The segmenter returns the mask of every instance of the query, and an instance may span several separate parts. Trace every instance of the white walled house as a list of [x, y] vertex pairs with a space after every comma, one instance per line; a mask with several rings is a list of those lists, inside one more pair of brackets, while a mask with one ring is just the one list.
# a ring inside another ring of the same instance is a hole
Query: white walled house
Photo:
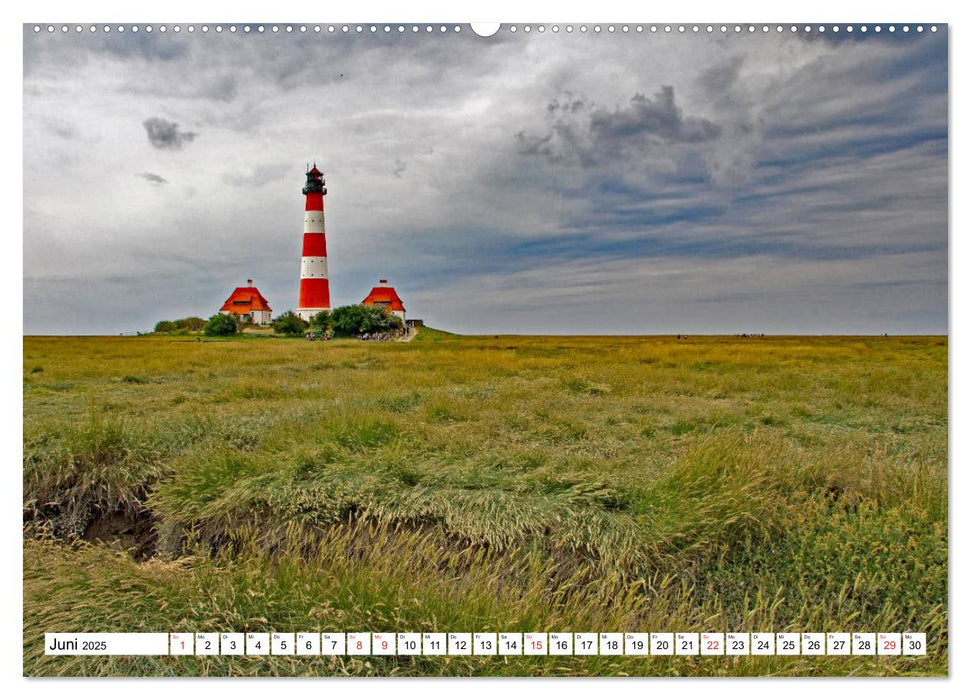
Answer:
[[366, 306], [375, 306], [384, 307], [389, 314], [399, 317], [405, 323], [405, 308], [402, 301], [393, 287], [389, 287], [386, 279], [379, 280], [379, 286], [373, 287], [369, 294], [361, 303]]
[[219, 311], [224, 314], [234, 314], [243, 319], [250, 318], [256, 325], [270, 325], [272, 311], [266, 299], [253, 284], [253, 280], [249, 279], [246, 287], [237, 287]]

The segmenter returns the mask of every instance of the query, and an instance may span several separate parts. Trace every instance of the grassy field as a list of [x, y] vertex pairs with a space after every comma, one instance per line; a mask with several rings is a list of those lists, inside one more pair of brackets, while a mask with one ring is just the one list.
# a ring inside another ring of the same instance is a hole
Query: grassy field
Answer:
[[[24, 669], [28, 675], [936, 675], [947, 674], [947, 338], [461, 337], [426, 329], [412, 343], [314, 342], [267, 338], [204, 342], [178, 337], [24, 338]], [[930, 652], [924, 657], [687, 657], [147, 658], [43, 656], [44, 631], [924, 631]]]

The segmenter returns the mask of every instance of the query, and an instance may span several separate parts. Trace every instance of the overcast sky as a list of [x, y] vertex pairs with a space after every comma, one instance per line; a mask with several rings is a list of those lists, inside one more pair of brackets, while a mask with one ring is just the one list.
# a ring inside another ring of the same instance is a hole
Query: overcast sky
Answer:
[[332, 304], [358, 303], [381, 276], [395, 285], [411, 316], [448, 331], [490, 333], [947, 333], [947, 44], [944, 32], [851, 35], [747, 34], [502, 33], [486, 40], [464, 28], [459, 34], [234, 34], [24, 33], [24, 333], [114, 333], [150, 330], [157, 320], [215, 313], [235, 286], [252, 277], [276, 313], [297, 307], [305, 164], [315, 160], [327, 177], [326, 211]]

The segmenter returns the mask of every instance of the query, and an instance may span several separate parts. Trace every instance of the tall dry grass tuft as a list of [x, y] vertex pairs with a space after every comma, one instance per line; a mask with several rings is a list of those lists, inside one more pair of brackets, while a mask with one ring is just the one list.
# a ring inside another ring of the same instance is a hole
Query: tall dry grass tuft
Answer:
[[96, 514], [120, 511], [136, 516], [142, 511], [148, 490], [164, 473], [163, 457], [170, 450], [159, 436], [139, 430], [132, 422], [92, 412], [81, 424], [58, 425], [44, 424], [25, 435], [24, 464], [24, 504], [28, 517], [51, 520], [57, 533], [73, 535], [81, 535]]

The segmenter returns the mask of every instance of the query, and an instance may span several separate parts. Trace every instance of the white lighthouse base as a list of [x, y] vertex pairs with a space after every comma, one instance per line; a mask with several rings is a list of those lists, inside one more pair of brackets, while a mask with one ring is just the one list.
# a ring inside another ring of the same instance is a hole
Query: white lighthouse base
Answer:
[[300, 318], [309, 323], [314, 316], [321, 311], [330, 311], [330, 308], [311, 308], [309, 309], [297, 309], [295, 313]]

